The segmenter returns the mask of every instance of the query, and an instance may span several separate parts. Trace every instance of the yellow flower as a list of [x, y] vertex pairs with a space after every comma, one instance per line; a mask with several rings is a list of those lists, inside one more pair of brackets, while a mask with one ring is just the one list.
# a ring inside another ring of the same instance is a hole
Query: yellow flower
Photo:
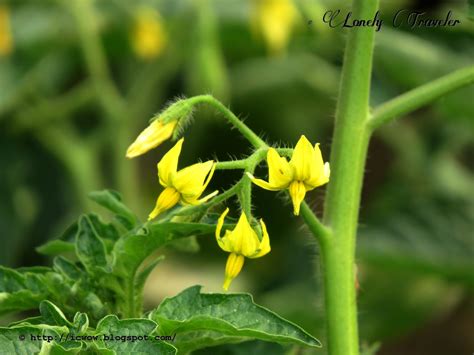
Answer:
[[155, 58], [163, 52], [167, 41], [166, 33], [159, 13], [152, 8], [144, 7], [139, 10], [135, 20], [134, 26], [132, 32], [132, 45], [135, 52], [138, 56], [146, 60]]
[[227, 260], [225, 272], [225, 280], [223, 286], [224, 290], [227, 290], [233, 280], [240, 272], [243, 266], [245, 258], [258, 258], [264, 256], [271, 250], [269, 236], [265, 224], [262, 219], [260, 221], [263, 235], [261, 241], [257, 234], [250, 225], [244, 212], [242, 213], [236, 226], [232, 231], [226, 229], [224, 236], [220, 236], [225, 217], [229, 211], [228, 207], [219, 218], [216, 229], [216, 237], [219, 247], [230, 254]]
[[177, 121], [173, 121], [164, 125], [160, 120], [156, 119], [146, 129], [142, 131], [136, 139], [129, 147], [127, 150], [126, 155], [127, 158], [133, 158], [143, 154], [159, 145], [163, 142], [171, 137], [173, 133], [177, 123]]
[[269, 49], [274, 55], [284, 51], [289, 41], [293, 27], [297, 17], [297, 12], [291, 0], [255, 0], [256, 4], [255, 11], [253, 15], [253, 25], [257, 33], [262, 35]]
[[5, 5], [0, 5], [0, 56], [5, 56], [11, 53], [13, 48], [12, 36], [11, 32], [10, 23], [10, 13], [9, 8]]
[[318, 143], [314, 147], [303, 134], [295, 147], [290, 163], [285, 158], [280, 156], [276, 150], [272, 148], [268, 149], [267, 160], [269, 175], [269, 182], [263, 180], [254, 178], [251, 174], [248, 174], [252, 181], [257, 185], [265, 189], [273, 191], [288, 189], [293, 203], [295, 215], [299, 215], [300, 206], [305, 196], [306, 192], [311, 190], [328, 182], [330, 175], [330, 167], [328, 162], [324, 163]]
[[149, 215], [149, 220], [153, 219], [161, 213], [173, 207], [179, 202], [185, 204], [196, 205], [206, 201], [217, 194], [217, 190], [210, 194], [200, 199], [199, 198], [205, 190], [211, 179], [215, 169], [215, 162], [211, 160], [203, 163], [197, 163], [177, 171], [178, 161], [184, 139], [182, 138], [177, 142], [173, 148], [168, 151], [157, 165], [159, 181], [161, 185], [165, 188], [159, 196], [154, 209]]

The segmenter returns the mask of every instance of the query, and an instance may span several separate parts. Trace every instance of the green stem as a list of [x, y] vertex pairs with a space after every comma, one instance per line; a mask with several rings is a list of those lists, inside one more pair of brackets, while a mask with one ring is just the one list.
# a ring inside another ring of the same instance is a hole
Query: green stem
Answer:
[[119, 119], [123, 114], [124, 103], [116, 87], [111, 79], [105, 55], [103, 51], [98, 30], [98, 24], [92, 0], [83, 0], [79, 1], [64, 1], [70, 7], [78, 25], [80, 40], [85, 58], [86, 64], [94, 84], [96, 93], [104, 109], [109, 115], [109, 119]]
[[137, 317], [135, 310], [136, 310], [135, 303], [135, 292], [134, 281], [134, 277], [131, 277], [131, 278], [127, 280], [126, 304], [126, 308], [124, 316], [124, 318], [133, 318]]
[[216, 170], [231, 170], [242, 169], [246, 169], [246, 168], [248, 164], [248, 157], [247, 159], [243, 159], [230, 161], [218, 162], [216, 164]]
[[251, 198], [252, 188], [251, 183], [252, 185], [250, 178], [244, 174], [243, 178], [243, 182], [240, 190], [238, 196], [242, 210], [246, 215], [249, 220], [251, 217]]
[[316, 216], [307, 204], [306, 202], [302, 202], [300, 209], [300, 214], [303, 219], [309, 228], [311, 232], [317, 239], [320, 245], [326, 244], [329, 237], [331, 237], [331, 231], [329, 228], [322, 224], [320, 220]]
[[80, 43], [84, 54], [86, 65], [92, 80], [99, 103], [106, 114], [107, 121], [104, 127], [106, 132], [115, 131], [115, 135], [111, 135], [104, 142], [110, 146], [111, 153], [115, 170], [116, 183], [117, 187], [123, 194], [128, 203], [135, 207], [139, 206], [138, 200], [137, 169], [130, 169], [130, 163], [124, 159], [124, 153], [131, 138], [127, 123], [130, 118], [131, 110], [127, 105], [125, 100], [121, 95], [111, 77], [106, 57], [101, 44], [97, 18], [93, 0], [82, 0], [80, 1], [65, 1], [64, 3], [69, 6], [78, 26]]
[[189, 99], [192, 104], [198, 104], [202, 103], [207, 104], [213, 107], [227, 119], [234, 127], [238, 129], [241, 134], [256, 148], [262, 148], [267, 147], [266, 143], [248, 127], [231, 111], [226, 107], [219, 101], [210, 95], [200, 95]]
[[470, 84], [474, 82], [474, 66], [470, 66], [458, 70], [426, 84], [416, 88], [393, 99], [377, 107], [373, 112], [372, 117], [369, 121], [369, 125], [372, 130], [399, 117], [411, 112], [423, 106], [454, 90]]
[[[366, 154], [370, 135], [366, 125], [369, 115], [369, 98], [372, 62], [374, 31], [374, 27], [358, 27], [349, 30], [342, 72], [331, 155], [331, 180], [328, 187], [325, 205], [324, 223], [332, 230], [332, 237], [321, 244], [322, 258], [324, 273], [328, 346], [330, 355], [354, 355], [359, 353], [355, 280], [355, 245], [359, 206]], [[364, 19], [373, 18], [378, 8], [378, 1], [353, 0], [353, 18]]]
[[281, 155], [285, 156], [289, 158], [291, 158], [294, 150], [293, 148], [276, 148], [277, 152]]

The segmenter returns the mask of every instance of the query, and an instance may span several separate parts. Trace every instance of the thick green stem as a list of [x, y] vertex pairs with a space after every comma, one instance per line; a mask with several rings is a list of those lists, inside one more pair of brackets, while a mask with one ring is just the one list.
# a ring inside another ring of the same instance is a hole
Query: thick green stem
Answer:
[[193, 104], [197, 104], [204, 103], [209, 105], [213, 107], [225, 117], [255, 148], [263, 148], [267, 146], [265, 142], [248, 127], [231, 111], [226, 107], [219, 101], [210, 95], [199, 95], [201, 96], [196, 96], [190, 99]]
[[[349, 29], [344, 59], [336, 116], [336, 120], [331, 155], [331, 179], [328, 188], [325, 206], [324, 222], [332, 231], [332, 237], [321, 244], [324, 275], [328, 346], [330, 355], [352, 355], [359, 354], [354, 260], [355, 256], [355, 245], [359, 206], [366, 154], [370, 135], [366, 125], [369, 115], [369, 98], [372, 62], [374, 31], [374, 27], [358, 27]], [[378, 1], [353, 0], [353, 19], [372, 19], [378, 7]]]
[[126, 121], [131, 119], [129, 110], [126, 102], [119, 92], [112, 79], [110, 74], [106, 57], [101, 44], [97, 18], [93, 0], [84, 0], [78, 1], [64, 1], [65, 5], [69, 6], [78, 26], [80, 43], [82, 48], [87, 68], [90, 74], [95, 90], [99, 102], [106, 115], [107, 120], [105, 128], [109, 133], [113, 131], [117, 134], [110, 136], [108, 142], [110, 146], [116, 174], [116, 184], [118, 188], [124, 195], [126, 200], [133, 206], [138, 206], [138, 189], [136, 173], [136, 169], [129, 169], [130, 164], [125, 161], [124, 157], [124, 153], [131, 138]]
[[94, 84], [96, 93], [103, 108], [109, 115], [109, 119], [118, 119], [124, 114], [124, 103], [120, 95], [111, 79], [105, 55], [102, 49], [98, 32], [98, 24], [92, 0], [83, 0], [79, 1], [64, 1], [70, 7], [78, 25], [80, 40], [85, 58], [86, 64]]
[[470, 66], [458, 70], [426, 84], [416, 88], [389, 101], [376, 108], [373, 112], [372, 117], [369, 121], [369, 125], [371, 129], [375, 129], [382, 125], [391, 121], [401, 116], [411, 112], [429, 103], [450, 92], [474, 82], [474, 66]]
[[[140, 316], [139, 312], [137, 315], [137, 308], [135, 302], [136, 298], [134, 280], [134, 276], [126, 280], [126, 303], [123, 317], [126, 318], [135, 318]], [[139, 295], [140, 299], [142, 299], [142, 295]], [[135, 273], [132, 274], [135, 275]]]

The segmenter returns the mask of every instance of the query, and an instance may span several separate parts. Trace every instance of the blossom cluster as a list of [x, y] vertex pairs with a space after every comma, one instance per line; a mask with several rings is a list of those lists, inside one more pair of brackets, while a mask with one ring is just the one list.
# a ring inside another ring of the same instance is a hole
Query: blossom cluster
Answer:
[[[247, 176], [255, 184], [265, 189], [273, 191], [287, 190], [291, 196], [294, 214], [299, 216], [300, 206], [304, 199], [306, 192], [327, 183], [330, 175], [329, 163], [323, 161], [322, 155], [318, 144], [313, 146], [303, 134], [297, 143], [293, 151], [290, 161], [280, 155], [276, 148], [268, 148], [266, 156], [268, 168], [268, 181], [256, 178], [247, 171]], [[178, 204], [185, 205], [199, 205], [209, 201], [218, 194], [217, 189], [201, 198], [213, 176], [217, 163], [212, 160], [197, 163], [178, 170], [178, 162], [185, 138], [181, 138], [176, 143], [162, 158], [157, 165], [159, 183], [164, 188], [157, 199], [155, 207], [148, 216], [149, 221], [156, 218]], [[227, 229], [222, 233], [226, 216], [229, 211], [228, 207], [218, 219], [215, 234], [218, 245], [223, 250], [229, 253], [225, 270], [225, 277], [223, 288], [227, 291], [233, 279], [240, 273], [246, 258], [260, 258], [271, 251], [270, 240], [265, 223], [260, 219], [260, 225], [252, 225], [253, 217], [242, 211], [238, 221], [233, 229]], [[178, 120], [163, 119], [159, 116], [144, 130], [128, 148], [126, 156], [130, 158], [137, 157], [173, 137], [178, 125]]]

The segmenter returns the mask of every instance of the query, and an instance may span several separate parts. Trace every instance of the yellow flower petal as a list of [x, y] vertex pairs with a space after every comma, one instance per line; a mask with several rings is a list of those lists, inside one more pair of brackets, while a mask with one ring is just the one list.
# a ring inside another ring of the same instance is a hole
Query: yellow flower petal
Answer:
[[190, 199], [183, 196], [181, 196], [182, 198], [182, 202], [185, 204], [194, 205], [198, 205], [207, 201], [218, 194], [219, 192], [220, 191], [216, 190], [202, 198], [198, 199]]
[[256, 0], [257, 4], [253, 17], [253, 25], [256, 31], [263, 36], [270, 51], [274, 54], [278, 54], [284, 51], [289, 41], [294, 24], [297, 18], [297, 12], [291, 0]]
[[244, 264], [245, 259], [244, 256], [233, 253], [231, 253], [228, 258], [227, 260], [225, 272], [225, 280], [223, 285], [223, 289], [227, 291], [232, 281], [240, 272]]
[[281, 189], [279, 188], [281, 187], [272, 185], [268, 182], [264, 181], [265, 180], [255, 178], [253, 175], [248, 172], [246, 173], [253, 183], [262, 188], [268, 190], [273, 191], [277, 191]]
[[319, 145], [320, 144], [316, 144], [313, 150], [313, 154], [311, 166], [311, 171], [309, 179], [305, 180], [305, 184], [308, 190], [314, 189], [316, 187], [323, 185], [329, 181], [329, 163], [324, 163]]
[[227, 230], [223, 238], [221, 234], [222, 227], [224, 223], [225, 218], [229, 211], [229, 208], [226, 208], [226, 209], [221, 215], [218, 220], [216, 227], [215, 235], [219, 246], [225, 251], [227, 252], [231, 252], [232, 251], [229, 238], [227, 237], [230, 232], [228, 231]]
[[298, 181], [294, 181], [290, 184], [289, 188], [289, 192], [292, 199], [293, 204], [294, 208], [294, 213], [295, 215], [299, 215], [300, 207], [301, 204], [304, 199], [306, 193], [306, 189], [303, 182]]
[[147, 60], [152, 59], [160, 55], [163, 51], [167, 42], [167, 37], [161, 17], [157, 11], [150, 7], [143, 7], [137, 14], [131, 38], [134, 51], [137, 56]]
[[249, 223], [244, 212], [241, 217], [242, 222], [238, 221], [242, 224], [242, 235], [241, 248], [240, 253], [246, 257], [254, 255], [258, 251], [260, 243], [259, 239], [256, 233]]
[[127, 158], [133, 158], [137, 156], [141, 155], [152, 149], [156, 147], [166, 140], [168, 140], [172, 135], [178, 121], [169, 122], [171, 123], [164, 124], [159, 120], [154, 120], [149, 126], [142, 131], [136, 139], [129, 147], [127, 150], [126, 155]]
[[148, 221], [154, 218], [166, 210], [170, 209], [178, 203], [180, 199], [179, 193], [173, 188], [167, 186], [162, 192], [159, 196], [157, 200], [156, 205], [153, 211], [149, 214]]
[[303, 181], [309, 179], [311, 175], [311, 167], [313, 159], [313, 154], [314, 152], [313, 147], [306, 137], [303, 134], [297, 143], [293, 152], [293, 155], [290, 161], [290, 165], [292, 166], [294, 173], [293, 180]]
[[213, 174], [215, 167], [215, 163], [212, 161], [208, 161], [204, 163], [197, 163], [187, 167], [177, 172], [173, 179], [173, 186], [184, 196], [189, 199], [194, 199], [199, 197], [203, 193]]
[[291, 167], [286, 158], [280, 156], [274, 148], [269, 148], [267, 155], [267, 160], [269, 175], [269, 184], [280, 189], [284, 189], [288, 186], [291, 181], [293, 177], [293, 173]]
[[2, 4], [0, 6], [0, 57], [7, 56], [12, 52], [13, 48], [12, 32], [11, 31], [10, 20], [11, 16], [9, 6]]
[[181, 151], [184, 138], [181, 138], [175, 145], [175, 146], [168, 151], [157, 165], [160, 184], [165, 187], [172, 185], [172, 181], [174, 176], [177, 172], [177, 168], [179, 156]]
[[268, 234], [266, 226], [262, 218], [260, 221], [262, 229], [262, 235], [263, 233], [262, 239], [259, 246], [259, 251], [255, 254], [251, 256], [247, 256], [250, 258], [257, 258], [261, 257], [265, 255], [271, 251], [269, 235]]

